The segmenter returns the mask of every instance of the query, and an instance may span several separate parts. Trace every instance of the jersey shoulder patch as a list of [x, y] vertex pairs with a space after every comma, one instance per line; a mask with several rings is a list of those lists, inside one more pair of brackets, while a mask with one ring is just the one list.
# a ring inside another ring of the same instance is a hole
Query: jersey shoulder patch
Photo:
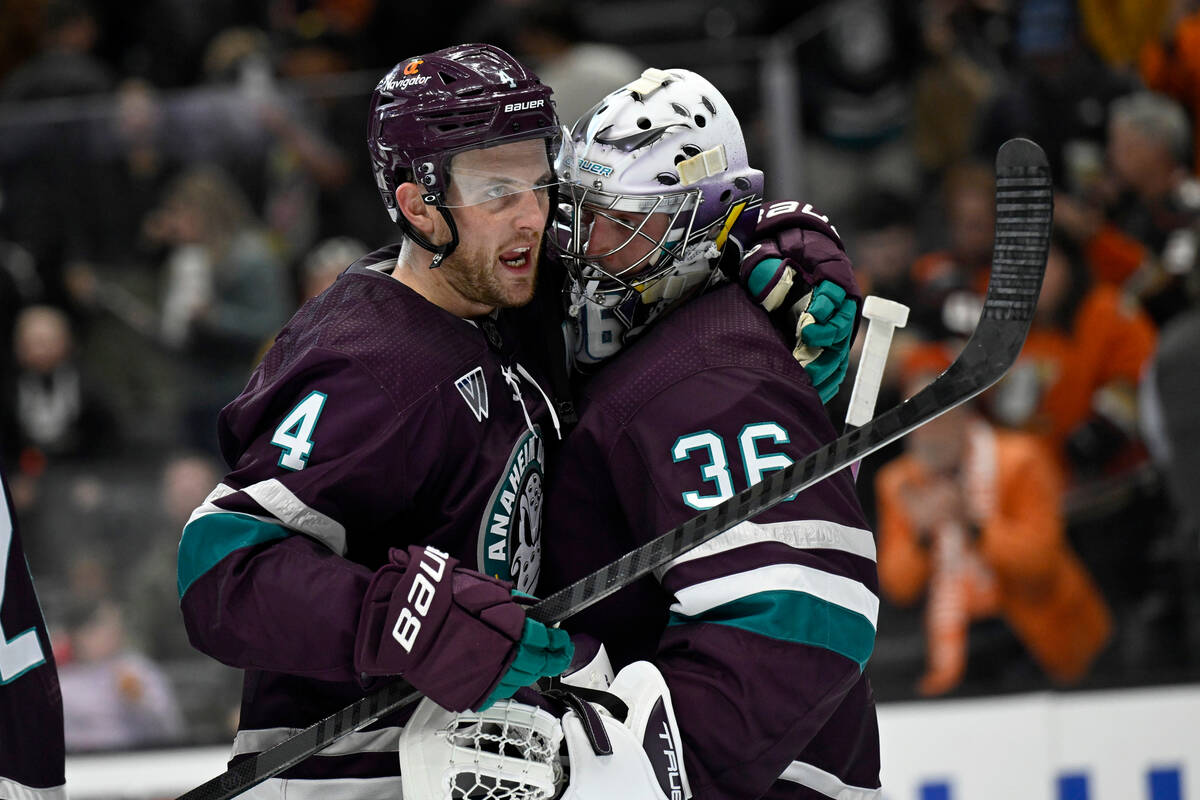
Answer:
[[455, 382], [456, 387], [478, 422], [488, 417], [488, 396], [486, 382], [481, 365], [458, 378]]

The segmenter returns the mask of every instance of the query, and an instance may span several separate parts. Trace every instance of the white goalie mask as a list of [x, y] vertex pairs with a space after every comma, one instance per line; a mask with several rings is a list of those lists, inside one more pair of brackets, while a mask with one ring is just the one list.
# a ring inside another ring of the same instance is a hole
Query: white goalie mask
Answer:
[[577, 169], [563, 180], [553, 239], [571, 278], [571, 314], [578, 319], [577, 361], [593, 364], [615, 353], [629, 336], [634, 335], [689, 291], [722, 278], [715, 265], [736, 221], [762, 201], [763, 173], [749, 166], [741, 126], [728, 102], [709, 81], [684, 69], [648, 69], [636, 80], [610, 94], [576, 123], [572, 131]]

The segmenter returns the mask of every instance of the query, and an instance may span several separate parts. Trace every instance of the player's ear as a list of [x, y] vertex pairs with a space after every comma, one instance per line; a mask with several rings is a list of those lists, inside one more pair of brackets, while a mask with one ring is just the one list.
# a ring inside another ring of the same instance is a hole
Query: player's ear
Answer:
[[399, 185], [394, 192], [398, 210], [418, 232], [427, 238], [432, 238], [438, 228], [434, 213], [434, 207], [426, 204], [422, 190], [416, 183], [408, 182]]

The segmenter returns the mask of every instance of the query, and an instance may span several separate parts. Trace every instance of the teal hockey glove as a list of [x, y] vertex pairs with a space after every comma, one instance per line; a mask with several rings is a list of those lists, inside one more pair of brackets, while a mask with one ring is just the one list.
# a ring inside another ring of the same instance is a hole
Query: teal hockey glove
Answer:
[[854, 278], [853, 269], [836, 231], [827, 218], [809, 205], [792, 201], [778, 201], [762, 207], [755, 229], [744, 242], [749, 248], [740, 259], [736, 273], [727, 268], [727, 273], [742, 285], [750, 297], [767, 311], [772, 323], [791, 347], [796, 360], [804, 367], [824, 403], [835, 397], [847, 370], [849, 350], [858, 322], [858, 312], [863, 295]]
[[541, 623], [526, 617], [522, 636], [518, 644], [515, 658], [496, 686], [477, 711], [484, 711], [497, 701], [509, 698], [521, 688], [531, 685], [544, 676], [558, 675], [570, 665], [574, 651], [574, 647], [567, 632], [557, 628], [549, 628]]
[[825, 279], [811, 293], [806, 308], [798, 315], [797, 326], [799, 345], [797, 349], [806, 348], [814, 355], [809, 359], [799, 358], [824, 404], [835, 396], [847, 371], [851, 339], [857, 312], [856, 300], [847, 297], [845, 289]]

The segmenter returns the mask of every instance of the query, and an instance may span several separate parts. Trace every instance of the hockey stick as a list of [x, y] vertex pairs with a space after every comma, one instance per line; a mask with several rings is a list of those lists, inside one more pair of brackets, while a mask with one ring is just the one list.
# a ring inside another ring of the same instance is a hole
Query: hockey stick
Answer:
[[[831, 475], [983, 391], [1002, 377], [1018, 356], [1029, 328], [1040, 289], [1049, 245], [1052, 196], [1048, 165], [1041, 148], [1026, 139], [1006, 141], [997, 154], [996, 231], [991, 278], [979, 324], [957, 360], [929, 386], [902, 403], [791, 465], [770, 473], [760, 482], [528, 608], [528, 616], [548, 624], [558, 622], [594, 604], [691, 549]], [[181, 796], [178, 800], [228, 800], [329, 746], [342, 736], [359, 729], [419, 699], [422, 694], [402, 679], [395, 681]]]

